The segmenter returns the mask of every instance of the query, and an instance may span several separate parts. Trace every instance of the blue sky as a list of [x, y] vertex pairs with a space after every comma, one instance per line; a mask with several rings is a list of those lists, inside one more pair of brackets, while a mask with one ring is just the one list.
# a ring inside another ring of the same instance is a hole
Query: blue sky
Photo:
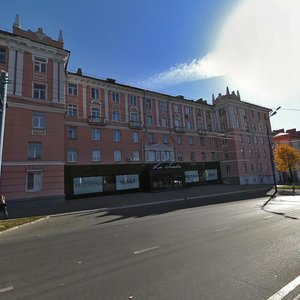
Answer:
[[[246, 10], [256, 14], [264, 9], [257, 0], [111, 0], [61, 1], [12, 0], [3, 2], [0, 9], [4, 12], [0, 20], [0, 28], [10, 30], [16, 14], [20, 15], [21, 28], [35, 30], [39, 27], [43, 28], [46, 34], [57, 40], [60, 28], [62, 30], [66, 49], [71, 51], [68, 69], [75, 72], [79, 66], [84, 74], [102, 78], [111, 77], [121, 83], [132, 84], [173, 95], [181, 94], [190, 99], [204, 98], [210, 101], [212, 93], [224, 93], [227, 85], [233, 90], [239, 90], [243, 100], [271, 108], [282, 106], [282, 116], [289, 114], [289, 123], [278, 115], [274, 116], [272, 122], [274, 129], [285, 127], [286, 129], [296, 127], [300, 130], [299, 116], [299, 97], [297, 87], [292, 100], [288, 101], [267, 99], [269, 94], [256, 93], [260, 84], [265, 79], [254, 81], [260, 76], [260, 72], [253, 68], [246, 71], [242, 68], [228, 68], [224, 61], [232, 63], [231, 58], [227, 50], [233, 47], [239, 50], [239, 40], [243, 40], [245, 35], [256, 39], [258, 34], [244, 27], [234, 12], [239, 11], [238, 15], [242, 17]], [[234, 57], [241, 57], [241, 61], [237, 60], [239, 65], [253, 60], [252, 67], [256, 62], [259, 69], [261, 59], [267, 59], [260, 53], [267, 48], [263, 45], [252, 50], [250, 59], [240, 54], [247, 52], [243, 47], [240, 52], [234, 53]], [[224, 70], [216, 70], [212, 64], [216, 62], [237, 76], [224, 76]], [[223, 56], [218, 55], [208, 59], [211, 64], [202, 66], [203, 60], [208, 54], [215, 53], [217, 48]], [[232, 30], [237, 27], [244, 28], [246, 34]], [[254, 48], [255, 43], [250, 40], [244, 43]], [[266, 28], [266, 33], [269, 38], [274, 32]], [[268, 68], [264, 76], [275, 73]], [[261, 27], [261, 21], [257, 17], [257, 26]], [[243, 19], [250, 18], [255, 21], [249, 13]], [[253, 58], [252, 54], [257, 50], [259, 54]], [[248, 7], [256, 2], [258, 7]], [[284, 9], [278, 6], [276, 13]], [[282, 53], [274, 53], [275, 58]], [[275, 2], [281, 0], [265, 0]], [[282, 79], [273, 78], [274, 81]], [[174, 73], [174, 68], [179, 71]], [[296, 0], [285, 0], [289, 2]], [[270, 65], [274, 65], [271, 60]]]

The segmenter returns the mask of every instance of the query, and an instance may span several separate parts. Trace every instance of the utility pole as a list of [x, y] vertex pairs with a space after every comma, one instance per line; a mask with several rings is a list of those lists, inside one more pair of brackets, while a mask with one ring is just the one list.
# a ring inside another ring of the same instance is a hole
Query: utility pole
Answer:
[[[0, 76], [0, 179], [1, 181], [2, 161], [3, 149], [4, 137], [5, 125], [5, 121], [7, 105], [7, 93], [8, 77], [8, 73], [4, 71], [1, 71]], [[0, 187], [1, 189], [1, 184]]]

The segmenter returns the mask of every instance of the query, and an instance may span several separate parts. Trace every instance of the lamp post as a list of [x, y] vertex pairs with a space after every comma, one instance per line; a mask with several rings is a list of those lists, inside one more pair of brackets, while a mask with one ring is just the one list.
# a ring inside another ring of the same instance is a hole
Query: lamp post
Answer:
[[[271, 163], [272, 170], [273, 180], [275, 191], [273, 195], [271, 197], [273, 198], [277, 193], [277, 187], [275, 171], [274, 162], [274, 158], [273, 151], [270, 139], [270, 136], [269, 127], [267, 123], [267, 133], [269, 148]], [[278, 107], [277, 109], [269, 114], [269, 121], [271, 117], [274, 116], [281, 107]]]

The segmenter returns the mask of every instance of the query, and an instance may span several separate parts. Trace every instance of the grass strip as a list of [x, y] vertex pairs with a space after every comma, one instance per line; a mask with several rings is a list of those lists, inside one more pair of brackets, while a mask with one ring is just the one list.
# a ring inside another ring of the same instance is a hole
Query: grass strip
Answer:
[[29, 217], [25, 218], [13, 219], [0, 220], [0, 232], [3, 231], [7, 230], [11, 228], [15, 227], [28, 223], [35, 221], [44, 217], [40, 216], [36, 216], [38, 217]]

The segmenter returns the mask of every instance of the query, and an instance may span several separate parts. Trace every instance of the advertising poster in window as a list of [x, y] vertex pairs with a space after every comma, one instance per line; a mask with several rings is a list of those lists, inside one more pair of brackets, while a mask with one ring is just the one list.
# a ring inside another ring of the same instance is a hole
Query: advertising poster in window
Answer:
[[129, 174], [127, 175], [117, 175], [116, 178], [116, 189], [118, 190], [135, 189], [139, 188], [139, 175], [137, 174]]
[[73, 191], [74, 195], [84, 194], [95, 193], [103, 192], [103, 181], [102, 176], [97, 176], [99, 177], [82, 177], [74, 178], [73, 181]]
[[188, 183], [199, 182], [199, 174], [197, 170], [193, 170], [191, 171], [185, 171], [185, 182]]
[[218, 174], [217, 169], [209, 169], [205, 170], [206, 179], [207, 181], [214, 180], [218, 180]]

